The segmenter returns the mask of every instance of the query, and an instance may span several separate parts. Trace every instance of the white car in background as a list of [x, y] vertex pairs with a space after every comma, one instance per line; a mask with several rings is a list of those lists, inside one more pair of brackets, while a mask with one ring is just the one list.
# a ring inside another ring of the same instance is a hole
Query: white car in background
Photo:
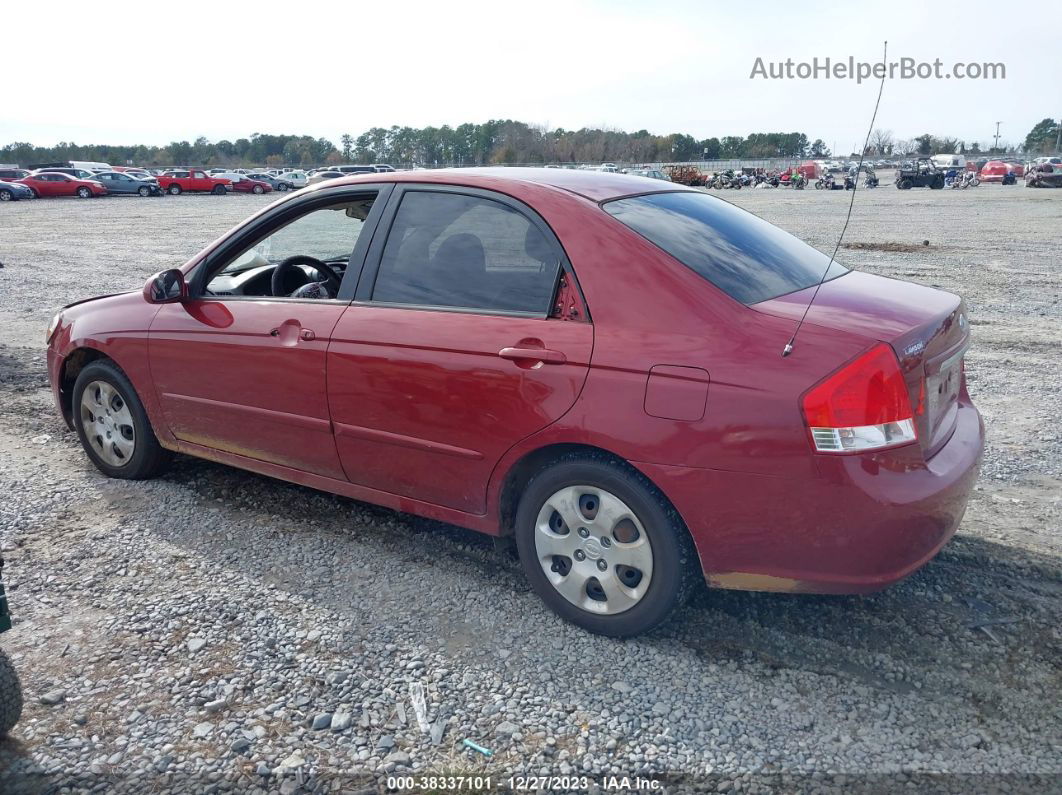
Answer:
[[306, 171], [300, 170], [284, 171], [279, 177], [291, 183], [293, 187], [297, 189], [306, 187], [309, 177]]

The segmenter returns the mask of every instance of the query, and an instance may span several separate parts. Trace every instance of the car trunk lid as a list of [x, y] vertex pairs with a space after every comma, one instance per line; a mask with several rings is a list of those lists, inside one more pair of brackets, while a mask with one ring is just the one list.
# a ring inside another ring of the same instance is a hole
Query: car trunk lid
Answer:
[[[969, 327], [963, 301], [959, 296], [935, 288], [850, 270], [845, 275], [823, 283], [807, 315], [806, 323], [856, 334], [872, 340], [888, 343], [896, 353], [907, 384], [920, 445], [927, 459], [946, 443], [954, 429], [964, 377], [963, 356], [969, 343]], [[812, 287], [752, 305], [754, 310], [799, 321], [816, 288]]]

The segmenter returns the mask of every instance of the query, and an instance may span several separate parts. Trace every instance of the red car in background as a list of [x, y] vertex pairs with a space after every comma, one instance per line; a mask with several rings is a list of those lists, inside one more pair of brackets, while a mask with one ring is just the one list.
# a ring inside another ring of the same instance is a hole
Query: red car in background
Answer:
[[163, 173], [157, 178], [161, 189], [173, 195], [177, 195], [183, 192], [204, 192], [222, 195], [228, 192], [231, 182], [227, 179], [221, 179], [211, 176], [203, 169], [175, 169]]
[[89, 198], [107, 195], [108, 191], [102, 184], [96, 181], [77, 178], [63, 173], [53, 172], [37, 172], [16, 181], [31, 188], [38, 197], [50, 197], [77, 196], [81, 198]]
[[232, 191], [259, 194], [267, 193], [273, 191], [273, 186], [264, 181], [255, 179], [245, 175], [235, 175], [239, 178], [234, 178], [230, 179]]
[[[180, 267], [153, 276], [141, 290], [76, 303], [58, 313], [47, 332], [49, 377], [57, 406], [95, 466], [110, 477], [140, 479], [158, 474], [174, 450], [345, 496], [515, 539], [526, 577], [557, 614], [591, 631], [618, 637], [644, 632], [665, 620], [703, 576], [715, 588], [855, 594], [877, 590], [908, 576], [932, 558], [956, 531], [977, 477], [985, 429], [967, 391], [964, 362], [971, 329], [961, 297], [930, 287], [849, 270], [784, 231], [704, 191], [617, 174], [557, 169], [499, 168], [375, 174], [331, 180], [271, 204]], [[814, 300], [789, 355], [782, 354], [814, 295]]]

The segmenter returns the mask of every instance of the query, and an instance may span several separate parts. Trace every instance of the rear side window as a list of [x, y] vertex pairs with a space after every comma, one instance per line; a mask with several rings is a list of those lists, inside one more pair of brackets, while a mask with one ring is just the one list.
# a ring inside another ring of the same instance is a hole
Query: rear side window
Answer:
[[478, 197], [452, 193], [412, 191], [403, 196], [384, 249], [372, 297], [373, 301], [422, 306], [463, 308], [499, 312], [522, 312], [548, 315], [560, 266], [560, 255], [553, 243], [523, 214], [503, 203]]
[[[812, 286], [820, 282], [830, 258], [788, 233], [748, 212], [707, 194], [692, 191], [647, 195], [611, 201], [602, 206], [608, 213], [668, 253], [738, 301], [751, 304]], [[847, 269], [834, 261], [826, 278], [831, 279], [846, 273]]]

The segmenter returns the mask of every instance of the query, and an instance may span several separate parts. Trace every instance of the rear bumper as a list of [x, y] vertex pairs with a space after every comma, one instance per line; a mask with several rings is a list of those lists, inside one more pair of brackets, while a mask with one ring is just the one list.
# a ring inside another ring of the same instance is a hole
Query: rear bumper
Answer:
[[737, 589], [817, 593], [865, 593], [880, 590], [910, 575], [936, 555], [954, 534], [962, 518], [977, 477], [984, 444], [984, 424], [979, 414], [964, 394], [952, 438], [927, 462], [913, 446], [885, 453], [850, 456], [815, 455], [806, 479], [647, 464], [636, 464], [669, 496], [692, 532], [707, 582], [712, 586]]

